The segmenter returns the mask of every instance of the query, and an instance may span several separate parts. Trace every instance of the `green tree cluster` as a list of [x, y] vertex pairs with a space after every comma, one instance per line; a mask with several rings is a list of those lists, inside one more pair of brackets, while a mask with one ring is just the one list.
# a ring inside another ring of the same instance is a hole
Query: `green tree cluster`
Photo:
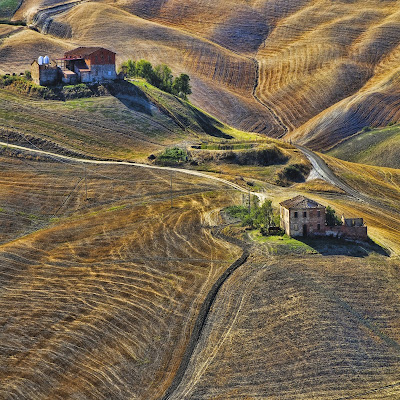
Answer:
[[261, 233], [266, 234], [270, 227], [276, 226], [277, 221], [277, 217], [274, 213], [271, 200], [266, 200], [260, 206], [258, 197], [254, 197], [250, 208], [245, 206], [233, 206], [226, 209], [227, 213], [232, 216], [241, 220], [243, 225], [251, 227], [253, 229], [260, 229]]
[[123, 69], [125, 69], [127, 76], [133, 78], [141, 77], [151, 84], [164, 91], [186, 99], [192, 93], [190, 83], [190, 77], [186, 74], [182, 74], [174, 79], [171, 69], [167, 65], [163, 64], [158, 65], [154, 68], [148, 60], [143, 60], [135, 61], [130, 59], [121, 65]]
[[342, 225], [342, 221], [340, 220], [336, 214], [335, 210], [329, 206], [326, 209], [326, 222], [327, 226], [337, 226]]

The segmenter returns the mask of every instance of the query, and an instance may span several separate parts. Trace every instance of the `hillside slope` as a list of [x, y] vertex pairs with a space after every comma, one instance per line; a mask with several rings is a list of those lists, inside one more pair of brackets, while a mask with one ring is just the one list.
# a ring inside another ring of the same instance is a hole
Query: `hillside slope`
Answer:
[[381, 259], [360, 260], [356, 258], [303, 256], [301, 260], [296, 257], [285, 257], [284, 263], [275, 257], [261, 259], [259, 264], [256, 257], [234, 273], [223, 288], [207, 321], [204, 332], [182, 383], [172, 397], [173, 400], [188, 399], [248, 399], [267, 398], [275, 400], [305, 399], [379, 399], [396, 400], [399, 395], [400, 327], [396, 307], [399, 292], [398, 263], [387, 263]]
[[330, 155], [348, 161], [394, 168], [400, 168], [400, 126], [397, 125], [385, 128], [367, 130], [345, 140], [327, 153]]
[[2, 171], [0, 183], [0, 224], [8, 228], [0, 233], [0, 306], [2, 310], [0, 318], [0, 398], [5, 399], [62, 399], [83, 397], [87, 399], [158, 399], [173, 379], [204, 296], [217, 278], [239, 254], [239, 249], [213, 237], [207, 227], [218, 222], [216, 210], [229, 204], [232, 194], [201, 178], [174, 173], [173, 209], [170, 204], [170, 173], [125, 166], [87, 166], [87, 201], [82, 165], [0, 157]]
[[69, 150], [81, 154], [106, 158], [133, 158], [137, 160], [145, 158], [155, 151], [159, 151], [174, 144], [197, 143], [201, 141], [257, 140], [258, 136], [254, 134], [238, 131], [224, 124], [185, 101], [138, 81], [133, 83], [125, 82], [108, 87], [113, 94], [98, 97], [82, 98], [64, 101], [30, 97], [7, 88], [0, 90], [0, 137], [4, 140], [30, 147], [30, 141], [38, 144], [42, 149], [49, 149], [53, 146], [60, 147], [57, 151]]
[[[400, 53], [400, 6], [397, 1], [357, 0], [350, 2], [333, 2], [325, 0], [273, 0], [228, 2], [203, 0], [165, 1], [121, 0], [98, 3], [84, 2], [70, 9], [43, 19], [39, 28], [59, 42], [59, 48], [49, 47], [48, 53], [58, 55], [64, 46], [85, 45], [98, 45], [100, 37], [102, 45], [118, 52], [120, 62], [129, 57], [150, 59], [154, 63], [164, 62], [171, 65], [175, 73], [186, 72], [192, 77], [193, 89], [192, 101], [223, 121], [243, 130], [261, 132], [275, 137], [284, 135], [316, 149], [325, 149], [366, 126], [384, 126], [400, 119], [398, 68]], [[0, 46], [0, 58], [5, 72], [19, 67], [22, 71], [37, 54], [37, 48], [27, 42], [23, 32], [5, 40]], [[17, 17], [31, 15], [22, 11], [59, 3], [25, 0]], [[15, 56], [19, 49], [24, 50], [25, 58]]]

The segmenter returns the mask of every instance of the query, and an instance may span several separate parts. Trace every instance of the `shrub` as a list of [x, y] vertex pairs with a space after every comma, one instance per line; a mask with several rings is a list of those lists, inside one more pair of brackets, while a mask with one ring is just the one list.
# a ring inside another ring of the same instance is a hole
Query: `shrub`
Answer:
[[94, 94], [92, 90], [85, 84], [81, 83], [82, 84], [72, 85], [68, 85], [63, 87], [62, 92], [65, 99], [81, 98], [86, 97], [90, 97]]
[[166, 92], [171, 93], [187, 100], [187, 95], [191, 94], [190, 77], [186, 74], [182, 74], [178, 77], [174, 79], [170, 68], [164, 64], [160, 64], [153, 68], [153, 65], [148, 61], [143, 59], [136, 61], [130, 59], [123, 63], [121, 67], [126, 72], [127, 76], [133, 78], [140, 77], [146, 79], [147, 82], [160, 89]]
[[273, 165], [281, 163], [286, 162], [288, 158], [280, 149], [275, 146], [272, 146], [267, 148], [261, 149], [256, 149], [243, 151], [237, 153], [237, 161], [239, 165], [255, 165], [266, 166]]
[[181, 74], [179, 77], [175, 78], [175, 79], [172, 85], [172, 93], [176, 95], [185, 99], [187, 99], [187, 95], [189, 95], [192, 93], [190, 83], [190, 77], [186, 74]]
[[170, 148], [166, 149], [163, 153], [156, 157], [156, 163], [164, 165], [173, 165], [180, 164], [186, 161], [187, 161], [187, 154], [186, 150], [180, 148], [174, 147], [175, 148]]
[[326, 209], [326, 222], [327, 226], [338, 226], [342, 225], [342, 221], [340, 220], [336, 214], [335, 210], [329, 206]]

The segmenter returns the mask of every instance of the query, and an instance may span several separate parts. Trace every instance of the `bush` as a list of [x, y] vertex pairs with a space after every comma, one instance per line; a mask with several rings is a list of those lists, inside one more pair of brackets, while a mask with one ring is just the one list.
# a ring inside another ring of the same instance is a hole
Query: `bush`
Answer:
[[225, 209], [228, 214], [233, 217], [241, 220], [243, 226], [248, 226], [254, 229], [255, 228], [260, 229], [260, 232], [264, 235], [268, 233], [270, 228], [276, 225], [277, 216], [274, 214], [271, 200], [266, 200], [260, 207], [258, 197], [253, 197], [253, 203], [250, 208], [250, 213], [248, 207], [242, 206], [232, 206]]
[[63, 87], [62, 92], [65, 99], [72, 99], [77, 98], [90, 97], [94, 94], [92, 90], [85, 84], [80, 83], [82, 84], [72, 85], [68, 85]]
[[186, 150], [180, 148], [174, 147], [175, 148], [170, 148], [166, 149], [163, 153], [156, 157], [156, 163], [164, 165], [173, 165], [180, 164], [186, 161], [188, 157], [187, 154]]
[[326, 222], [327, 226], [339, 226], [343, 224], [341, 220], [337, 217], [335, 210], [329, 206], [326, 209]]
[[280, 149], [275, 146], [272, 146], [268, 148], [250, 150], [239, 152], [237, 154], [237, 161], [239, 165], [253, 165], [266, 166], [273, 165], [281, 163], [286, 162], [288, 158]]

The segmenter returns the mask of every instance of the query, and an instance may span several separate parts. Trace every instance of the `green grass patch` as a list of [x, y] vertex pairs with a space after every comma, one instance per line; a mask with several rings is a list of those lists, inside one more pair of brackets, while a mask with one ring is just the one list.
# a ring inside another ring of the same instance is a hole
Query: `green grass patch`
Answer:
[[248, 233], [250, 239], [258, 243], [267, 245], [269, 252], [274, 255], [285, 254], [317, 254], [318, 252], [313, 248], [309, 245], [303, 242], [290, 237], [285, 234], [281, 236], [263, 236], [259, 230], [253, 230]]
[[5, 18], [10, 18], [12, 17], [19, 6], [20, 2], [20, 0], [0, 0], [0, 19], [4, 21], [7, 19]]
[[110, 212], [122, 210], [128, 207], [128, 205], [122, 205], [118, 206], [114, 206], [106, 210], [108, 212]]
[[327, 153], [331, 156], [347, 161], [367, 164], [395, 168], [400, 168], [400, 157], [397, 156], [400, 152], [400, 124], [381, 128], [377, 128], [369, 130], [364, 130], [360, 133], [353, 136], [342, 142]]
[[174, 165], [181, 164], [187, 161], [188, 156], [186, 151], [187, 150], [176, 147], [172, 147], [174, 148], [168, 148], [156, 158], [156, 163], [160, 165]]

